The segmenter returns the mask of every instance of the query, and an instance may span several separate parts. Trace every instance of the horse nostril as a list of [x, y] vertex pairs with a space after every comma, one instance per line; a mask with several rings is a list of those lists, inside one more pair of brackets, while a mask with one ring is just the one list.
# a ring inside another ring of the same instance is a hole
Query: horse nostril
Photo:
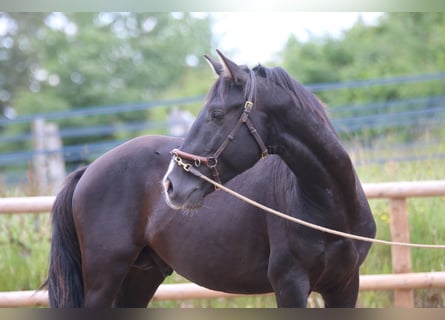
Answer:
[[164, 191], [169, 195], [171, 195], [173, 192], [173, 186], [170, 180], [169, 179], [165, 179], [164, 182]]

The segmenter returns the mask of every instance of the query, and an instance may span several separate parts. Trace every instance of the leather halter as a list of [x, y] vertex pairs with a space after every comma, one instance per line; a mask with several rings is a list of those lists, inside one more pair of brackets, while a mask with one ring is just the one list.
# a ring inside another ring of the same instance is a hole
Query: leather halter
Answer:
[[[250, 79], [250, 84], [248, 98], [244, 105], [244, 111], [236, 124], [230, 133], [212, 156], [208, 157], [201, 156], [185, 152], [175, 148], [170, 152], [172, 155], [176, 163], [186, 171], [196, 175], [200, 175], [200, 172], [196, 170], [193, 166], [197, 168], [202, 164], [209, 168], [215, 181], [221, 184], [220, 175], [216, 168], [219, 157], [230, 142], [234, 140], [236, 134], [240, 127], [244, 124], [246, 125], [250, 133], [254, 138], [261, 150], [261, 159], [268, 155], [268, 150], [252, 123], [248, 117], [254, 105], [253, 103], [253, 99], [255, 91], [255, 77], [253, 71], [249, 71]], [[185, 163], [183, 160], [191, 161], [191, 163]]]

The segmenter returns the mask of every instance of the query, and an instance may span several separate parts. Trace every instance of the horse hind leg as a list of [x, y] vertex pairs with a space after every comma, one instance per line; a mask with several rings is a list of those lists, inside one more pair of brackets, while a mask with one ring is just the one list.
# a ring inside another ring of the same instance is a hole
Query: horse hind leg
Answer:
[[117, 295], [113, 307], [130, 307], [145, 308], [154, 295], [160, 284], [164, 281], [165, 277], [172, 273], [172, 269], [161, 260], [147, 247], [144, 249], [131, 267]]
[[120, 248], [115, 247], [111, 250], [106, 252], [101, 252], [96, 248], [86, 249], [84, 262], [85, 308], [133, 307], [146, 307], [148, 302], [151, 298], [159, 285], [172, 270], [167, 266], [149, 249], [134, 247], [123, 241], [128, 245], [124, 245]]
[[145, 308], [153, 297], [156, 290], [165, 278], [157, 268], [152, 268], [148, 270], [143, 270], [135, 268], [131, 268], [126, 277], [118, 293], [115, 301], [112, 307], [121, 308]]
[[108, 308], [112, 307], [115, 298], [129, 270], [129, 267], [135, 260], [143, 248], [131, 246], [128, 242], [123, 241], [122, 247], [112, 247], [105, 250], [96, 246], [91, 246], [84, 248], [83, 257], [84, 292], [85, 296], [84, 306], [87, 308]]

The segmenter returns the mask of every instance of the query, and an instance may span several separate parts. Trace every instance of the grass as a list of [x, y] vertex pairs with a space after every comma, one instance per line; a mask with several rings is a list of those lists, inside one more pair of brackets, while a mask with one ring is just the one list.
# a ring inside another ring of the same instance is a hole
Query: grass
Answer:
[[[0, 291], [31, 290], [39, 287], [45, 281], [47, 272], [50, 235], [50, 223], [48, 214], [34, 215], [28, 214], [0, 215]], [[408, 200], [411, 242], [445, 244], [445, 197], [413, 198]], [[444, 178], [444, 170], [443, 161], [435, 159], [401, 163], [389, 161], [382, 165], [363, 165], [356, 167], [362, 182], [378, 182], [411, 180], [436, 180]], [[176, 301], [153, 301], [150, 306], [167, 308], [190, 307], [216, 308], [237, 307], [276, 307], [275, 300], [272, 296], [249, 296], [240, 298], [211, 299]], [[445, 271], [445, 257], [442, 250], [420, 249], [412, 249], [412, 267], [414, 272]], [[373, 245], [367, 259], [361, 268], [361, 274], [372, 274], [391, 273], [391, 256], [389, 246]], [[377, 238], [390, 240], [389, 223], [389, 206], [387, 200], [369, 200], [378, 226]], [[360, 292], [358, 307], [391, 307], [393, 303], [393, 294], [387, 290], [377, 292]], [[423, 290], [417, 289], [415, 293], [416, 307], [445, 307], [445, 294], [444, 290], [428, 289]], [[0, 196], [4, 197], [36, 194], [31, 183], [22, 188], [13, 190], [0, 186]], [[323, 305], [319, 295], [313, 294], [308, 305], [317, 307]], [[167, 279], [166, 283], [184, 282], [182, 278], [175, 273]], [[359, 156], [367, 156], [364, 152]]]
[[47, 272], [50, 235], [49, 221], [49, 215], [15, 215], [0, 216], [0, 249], [2, 253], [2, 258], [0, 261], [0, 291], [28, 290], [37, 288], [45, 281]]
[[[445, 244], [445, 214], [445, 196], [441, 197], [421, 198], [408, 198], [409, 225], [410, 229], [410, 238], [411, 242], [438, 244]], [[444, 172], [443, 161], [434, 159], [416, 162], [394, 162], [390, 161], [383, 165], [375, 165], [359, 166], [357, 170], [362, 182], [408, 181], [421, 180], [439, 180], [444, 178]], [[413, 248], [411, 251], [413, 272], [445, 271], [445, 258], [442, 250], [434, 249], [423, 249]], [[361, 274], [368, 274], [391, 273], [392, 269], [390, 247], [379, 245], [373, 245], [366, 260], [361, 269]], [[389, 221], [389, 207], [388, 200], [375, 199], [369, 201], [377, 223], [377, 238], [390, 240]], [[419, 307], [445, 307], [445, 294], [442, 290], [430, 289], [426, 290], [415, 289], [415, 304]], [[393, 303], [393, 292], [361, 292], [359, 298], [359, 306], [366, 307], [391, 307]]]

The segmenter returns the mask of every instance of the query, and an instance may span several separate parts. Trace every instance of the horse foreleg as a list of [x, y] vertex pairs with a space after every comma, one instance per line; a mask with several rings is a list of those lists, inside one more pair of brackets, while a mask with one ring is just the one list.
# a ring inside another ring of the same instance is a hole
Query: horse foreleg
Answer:
[[309, 294], [309, 282], [304, 280], [296, 282], [292, 281], [286, 281], [280, 282], [276, 284], [276, 289], [274, 288], [277, 305], [277, 307], [282, 308], [304, 308], [307, 306], [307, 302]]
[[324, 300], [325, 307], [330, 308], [354, 308], [356, 305], [358, 295], [359, 287], [359, 272], [358, 269], [350, 280], [346, 285], [339, 285], [328, 290], [324, 290], [323, 292], [320, 292]]
[[305, 308], [307, 305], [307, 300], [310, 293], [310, 283], [306, 272], [297, 266], [288, 266], [284, 260], [279, 260], [270, 264], [268, 273], [269, 279], [274, 290], [277, 304], [277, 307], [282, 308], [288, 307], [299, 308]]

